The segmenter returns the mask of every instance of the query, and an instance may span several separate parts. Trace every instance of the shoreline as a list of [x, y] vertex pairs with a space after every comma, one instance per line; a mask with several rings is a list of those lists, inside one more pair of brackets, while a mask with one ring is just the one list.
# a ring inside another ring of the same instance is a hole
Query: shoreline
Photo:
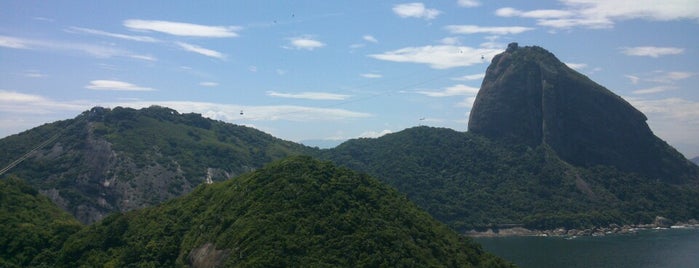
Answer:
[[636, 234], [638, 231], [651, 230], [682, 229], [699, 229], [699, 221], [693, 219], [686, 222], [680, 222], [669, 224], [666, 218], [658, 217], [655, 222], [650, 224], [624, 225], [611, 224], [605, 227], [596, 227], [581, 229], [572, 229], [560, 228], [549, 230], [538, 230], [521, 227], [490, 228], [485, 231], [470, 230], [463, 233], [467, 237], [483, 238], [484, 237], [504, 237], [527, 236], [554, 237], [569, 237], [598, 236]]

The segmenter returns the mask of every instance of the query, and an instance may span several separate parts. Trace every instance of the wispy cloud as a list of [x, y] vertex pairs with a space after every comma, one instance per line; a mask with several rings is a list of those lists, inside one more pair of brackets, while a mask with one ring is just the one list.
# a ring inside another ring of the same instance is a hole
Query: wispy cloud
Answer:
[[517, 34], [522, 33], [528, 31], [534, 30], [534, 28], [518, 26], [498, 27], [488, 27], [473, 25], [449, 25], [444, 28], [448, 31], [453, 34], [483, 34], [500, 35]]
[[176, 42], [176, 44], [186, 51], [188, 51], [200, 54], [206, 56], [221, 59], [225, 59], [226, 56], [222, 53], [217, 51], [205, 48], [195, 45], [187, 43], [181, 42]]
[[565, 7], [561, 9], [547, 9], [524, 11], [509, 7], [497, 9], [495, 14], [504, 17], [518, 17], [536, 19], [538, 25], [561, 29], [578, 27], [591, 28], [612, 28], [617, 20], [640, 19], [658, 21], [666, 21], [687, 19], [694, 20], [699, 19], [699, 5], [683, 0], [656, 1], [652, 0], [638, 0], [630, 4], [624, 1], [592, 0], [559, 0]]
[[359, 75], [365, 78], [372, 78], [372, 79], [384, 77], [380, 74], [372, 73], [363, 73], [365, 74], [361, 74]]
[[127, 40], [142, 42], [158, 42], [158, 40], [154, 38], [146, 36], [133, 35], [129, 35], [113, 33], [108, 32], [104, 31], [86, 28], [76, 27], [71, 27], [67, 29], [70, 32], [74, 32], [85, 33], [89, 34], [109, 37]]
[[200, 82], [199, 84], [200, 86], [209, 87], [215, 87], [219, 85], [219, 84], [215, 82], [211, 82], [205, 81], [207, 82]]
[[474, 0], [458, 0], [457, 3], [459, 6], [464, 7], [476, 7], [481, 5], [482, 4], [478, 1]]
[[456, 96], [473, 95], [478, 94], [479, 88], [472, 87], [462, 84], [458, 84], [453, 86], [445, 88], [444, 90], [438, 91], [417, 91], [417, 93], [432, 97], [445, 97]]
[[361, 38], [363, 38], [363, 40], [373, 43], [378, 43], [378, 41], [374, 36], [370, 35], [365, 35]]
[[527, 18], [546, 19], [565, 18], [570, 17], [575, 15], [575, 12], [566, 10], [544, 9], [541, 10], [523, 11], [508, 7], [496, 9], [495, 15], [503, 17], [520, 17]]
[[649, 83], [653, 85], [649, 87], [635, 90], [631, 93], [638, 94], [651, 94], [674, 90], [679, 88], [674, 84], [678, 81], [689, 78], [695, 75], [694, 73], [677, 71], [654, 71], [654, 72], [637, 75], [625, 75], [634, 85], [639, 84], [644, 85]]
[[648, 76], [645, 80], [647, 81], [659, 83], [672, 83], [681, 80], [689, 78], [696, 74], [691, 72], [671, 71], [667, 72], [668, 71], [656, 71], [652, 73], [654, 74]]
[[130, 19], [124, 21], [123, 25], [130, 29], [140, 31], [151, 31], [164, 33], [178, 36], [201, 37], [219, 38], [232, 37], [237, 37], [238, 35], [236, 31], [240, 31], [242, 28], [238, 26], [211, 26], [188, 23], [156, 20], [148, 20]]
[[31, 42], [25, 39], [24, 39], [6, 36], [1, 36], [0, 34], [0, 47], [4, 47], [18, 49], [24, 49], [29, 48], [29, 44], [27, 44]]
[[[48, 114], [57, 111], [81, 111], [86, 106], [78, 101], [66, 102], [60, 102], [49, 99], [39, 95], [23, 93], [14, 91], [0, 90], [0, 112], [0, 118], [6, 116], [17, 117], [17, 114], [24, 115]], [[37, 122], [33, 125], [38, 125], [46, 122]]]
[[399, 62], [415, 63], [426, 64], [435, 69], [445, 69], [457, 67], [463, 67], [483, 63], [483, 58], [489, 58], [502, 51], [501, 49], [481, 48], [475, 48], [463, 46], [440, 45], [436, 46], [408, 47], [386, 52], [379, 54], [372, 54], [367, 56], [380, 60]]
[[311, 37], [307, 36], [303, 36], [299, 37], [289, 38], [290, 45], [291, 46], [286, 48], [309, 50], [314, 50], [314, 49], [323, 47], [327, 44], [325, 44]]
[[668, 47], [642, 46], [641, 46], [637, 47], [625, 47], [621, 48], [621, 52], [626, 55], [633, 56], [644, 56], [656, 58], [667, 55], [676, 55], [684, 53], [684, 48]]
[[429, 20], [436, 18], [442, 12], [436, 9], [426, 8], [424, 4], [419, 2], [414, 3], [398, 4], [393, 7], [393, 12], [400, 17], [405, 18], [421, 18]]
[[376, 138], [389, 134], [393, 133], [391, 130], [385, 129], [381, 131], [366, 131], [362, 133], [357, 137], [359, 138]]
[[24, 49], [48, 51], [57, 51], [75, 53], [86, 54], [98, 58], [124, 57], [147, 60], [151, 61], [156, 59], [151, 56], [140, 55], [120, 48], [81, 43], [67, 42], [51, 40], [42, 40], [21, 38], [4, 36], [0, 36], [0, 47], [4, 47], [18, 49]]
[[25, 77], [34, 78], [42, 78], [47, 77], [47, 75], [35, 70], [30, 70], [23, 73], [24, 78]]
[[580, 70], [586, 68], [588, 65], [584, 63], [574, 63], [566, 62], [565, 64], [570, 68], [577, 70]]
[[452, 80], [461, 81], [466, 81], [481, 80], [485, 77], [485, 73], [481, 73], [479, 74], [475, 74], [467, 75], [460, 77], [452, 78]]
[[126, 82], [114, 80], [94, 80], [89, 83], [85, 88], [95, 90], [119, 91], [151, 91], [156, 90], [149, 87], [145, 87], [139, 86]]
[[267, 96], [286, 98], [302, 99], [315, 100], [344, 100], [350, 97], [350, 95], [339, 94], [322, 92], [311, 92], [289, 93], [284, 93], [273, 91], [267, 91]]
[[699, 137], [699, 102], [678, 98], [651, 99], [628, 97], [623, 97], [631, 104], [645, 114], [648, 118], [649, 124], [653, 130], [658, 136], [662, 137], [672, 144], [682, 143], [687, 144], [696, 144], [696, 137]]
[[636, 90], [631, 93], [638, 94], [650, 94], [663, 92], [677, 89], [678, 88], [674, 86], [664, 85], [659, 85], [661, 86], [657, 86], [649, 88], [637, 90]]

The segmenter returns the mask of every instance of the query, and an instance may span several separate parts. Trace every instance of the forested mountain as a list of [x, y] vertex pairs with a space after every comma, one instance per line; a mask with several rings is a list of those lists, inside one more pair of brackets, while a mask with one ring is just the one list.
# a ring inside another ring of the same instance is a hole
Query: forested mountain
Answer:
[[[197, 114], [181, 114], [169, 108], [155, 106], [139, 110], [118, 107], [111, 109], [97, 107], [83, 113], [73, 119], [50, 123], [0, 140], [0, 164], [3, 168], [29, 151], [28, 158], [8, 172], [25, 180], [84, 223], [92, 223], [113, 212], [124, 211], [154, 205], [189, 192], [198, 185], [210, 181], [221, 181], [254, 169], [272, 161], [291, 155], [306, 154], [312, 149], [295, 143], [284, 141], [252, 128], [225, 123], [204, 118]], [[32, 148], [45, 142], [45, 146], [31, 152]]]
[[650, 222], [658, 215], [678, 220], [699, 219], [699, 169], [649, 130], [645, 116], [618, 96], [561, 63], [554, 55], [540, 47], [520, 47], [512, 43], [507, 51], [495, 57], [488, 69], [469, 120], [469, 132], [463, 133], [447, 129], [416, 127], [375, 139], [350, 140], [333, 149], [321, 150], [278, 139], [254, 129], [207, 119], [197, 114], [181, 114], [171, 109], [156, 106], [139, 110], [124, 108], [107, 109], [96, 107], [72, 119], [48, 124], [0, 140], [0, 165], [6, 166], [26, 153], [26, 159], [8, 172], [23, 179], [84, 223], [92, 223], [112, 212], [122, 212], [154, 205], [184, 194], [206, 182], [222, 181], [288, 156], [305, 154], [323, 158], [371, 175], [393, 186], [433, 216], [459, 231], [492, 226], [522, 225], [533, 228], [577, 227]]
[[70, 236], [52, 260], [43, 259], [40, 264], [58, 267], [180, 267], [184, 266], [197, 267], [511, 267], [508, 263], [485, 252], [468, 238], [462, 237], [418, 208], [395, 190], [368, 176], [307, 157], [291, 157], [227, 181], [201, 185], [189, 194], [154, 207], [114, 214]]

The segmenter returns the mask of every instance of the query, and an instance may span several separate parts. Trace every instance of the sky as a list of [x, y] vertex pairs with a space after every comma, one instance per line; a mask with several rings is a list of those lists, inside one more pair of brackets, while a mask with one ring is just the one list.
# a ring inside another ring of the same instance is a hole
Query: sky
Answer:
[[74, 1], [0, 0], [0, 139], [46, 123], [73, 118], [94, 106], [143, 108], [155, 105], [170, 107], [182, 113], [194, 112], [216, 120], [253, 127], [282, 139], [320, 146], [360, 137], [375, 137], [420, 125], [467, 131], [468, 115], [490, 60], [514, 41], [521, 46], [539, 45], [555, 54], [561, 61], [617, 94], [644, 113], [653, 132], [689, 158], [699, 156], [699, 0], [632, 1], [606, 0], [510, 1], [452, 0], [416, 2], [404, 1]]

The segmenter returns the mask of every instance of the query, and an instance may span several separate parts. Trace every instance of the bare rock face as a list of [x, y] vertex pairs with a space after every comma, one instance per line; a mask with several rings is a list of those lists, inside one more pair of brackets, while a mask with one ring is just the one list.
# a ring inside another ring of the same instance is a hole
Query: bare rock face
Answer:
[[687, 178], [697, 178], [697, 172], [682, 155], [654, 135], [646, 123], [647, 118], [622, 98], [562, 63], [551, 53], [540, 47], [520, 47], [515, 43], [511, 43], [506, 51], [494, 57], [488, 69], [470, 114], [468, 130], [491, 138], [534, 147], [541, 145], [548, 145], [565, 161], [580, 166], [610, 165], [624, 171], [636, 172], [669, 181], [680, 182]]

